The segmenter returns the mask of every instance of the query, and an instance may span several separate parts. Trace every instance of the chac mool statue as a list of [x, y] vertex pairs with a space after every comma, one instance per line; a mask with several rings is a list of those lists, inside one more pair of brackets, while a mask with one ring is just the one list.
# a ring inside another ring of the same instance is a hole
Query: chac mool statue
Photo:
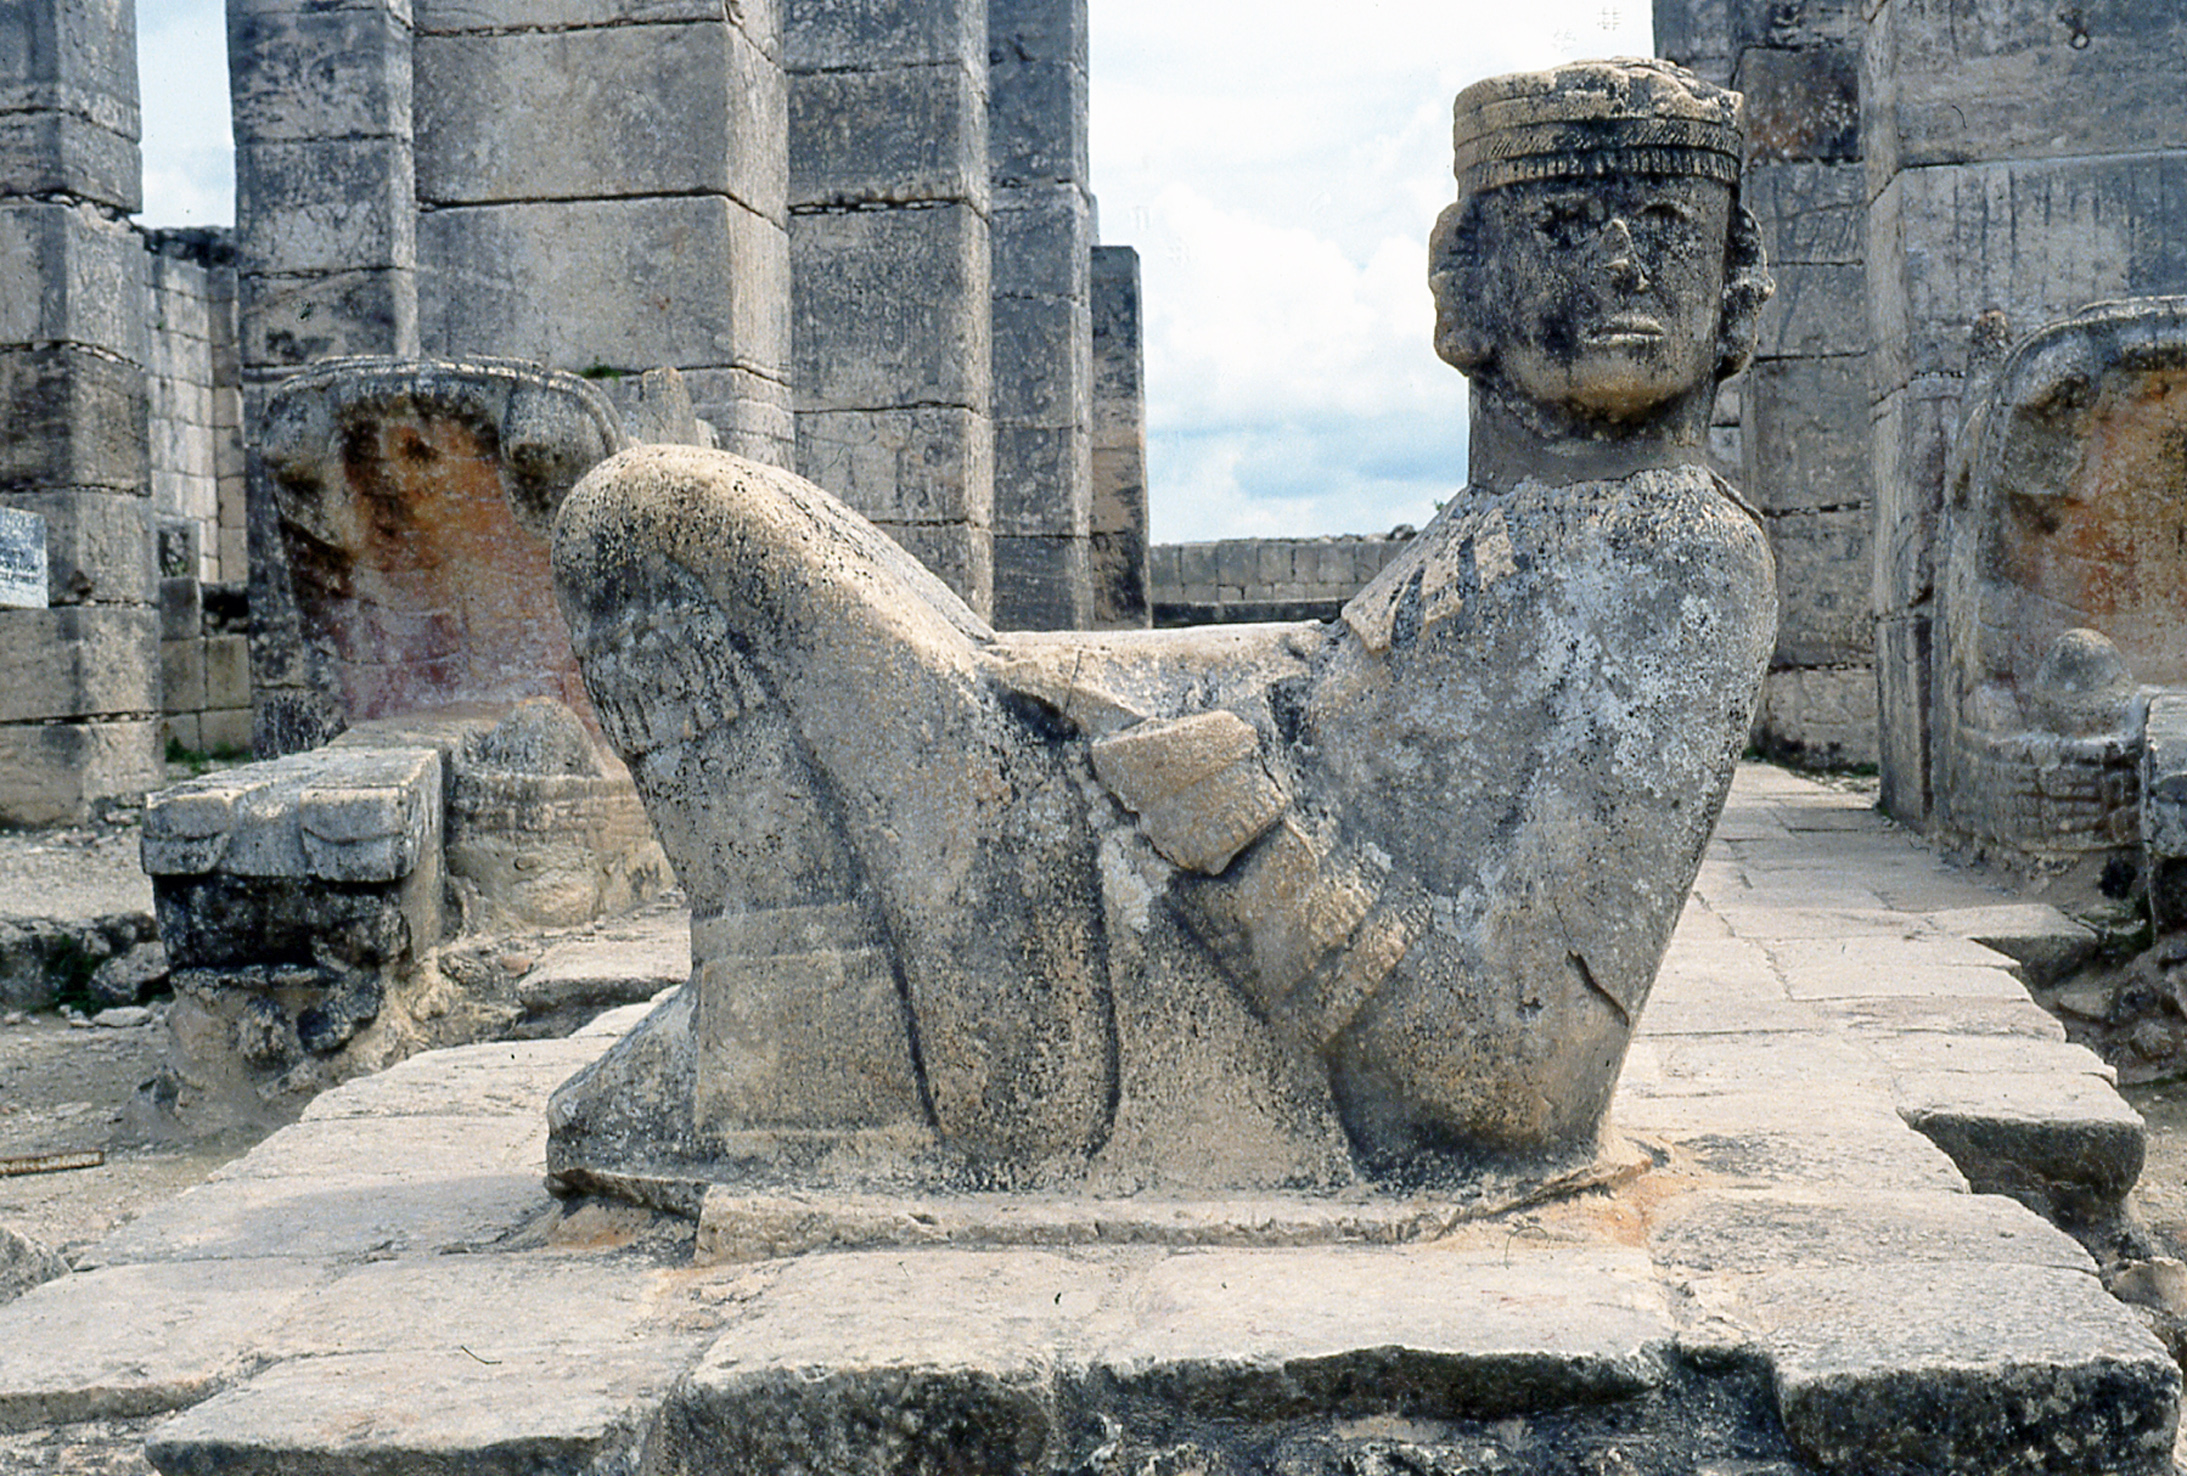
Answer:
[[688, 1206], [698, 1186], [1067, 1190], [1092, 1195], [1435, 1185], [1592, 1156], [1624, 1055], [1741, 753], [1775, 628], [1772, 562], [1756, 519], [1700, 461], [1715, 384], [1744, 363], [1769, 286], [1753, 221], [1738, 204], [1738, 98], [1658, 61], [1613, 61], [1490, 80], [1456, 100], [1457, 197], [1432, 237], [1437, 351], [1472, 378], [1471, 484], [1332, 622], [1121, 633], [997, 634], [874, 527], [798, 477], [714, 451], [646, 446], [603, 462], [565, 501], [554, 536], [558, 587], [593, 703], [637, 782], [694, 907], [691, 984], [554, 1099], [549, 1165], [568, 1182]]

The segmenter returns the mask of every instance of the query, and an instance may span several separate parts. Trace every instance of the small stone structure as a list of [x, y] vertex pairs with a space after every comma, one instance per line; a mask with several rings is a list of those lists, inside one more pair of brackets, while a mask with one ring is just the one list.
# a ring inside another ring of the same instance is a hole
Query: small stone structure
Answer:
[[714, 451], [649, 446], [609, 459], [573, 491], [555, 525], [555, 568], [585, 680], [691, 896], [692, 984], [554, 1100], [549, 1164], [566, 1181], [689, 1211], [797, 1188], [1062, 1189], [1099, 1196], [1431, 1184], [1463, 1197], [1500, 1173], [1585, 1172], [1628, 1041], [1730, 780], [1774, 630], [1770, 559], [1756, 520], [1699, 461], [1715, 382], [1744, 363], [1769, 282], [1736, 195], [1737, 97], [1659, 63], [1619, 62], [1499, 79], [1462, 93], [1456, 107], [1459, 195], [1434, 235], [1439, 349], [1475, 379], [1472, 483], [1333, 622], [1145, 633], [1000, 634], [840, 501], [785, 472]]
[[2021, 867], [2101, 866], [2151, 841], [2150, 871], [2169, 876], [2181, 854], [2174, 714], [2187, 690], [2187, 551], [2181, 547], [2180, 489], [2187, 484], [2187, 298], [2099, 303], [2016, 344], [1969, 417], [1945, 506], [1938, 634], [1940, 823], [1947, 831]]
[[[425, 1046], [482, 1037], [509, 1026], [502, 998], [476, 996], [439, 969], [438, 948], [451, 933], [569, 926], [637, 905], [672, 883], [626, 771], [597, 741], [546, 569], [545, 529], [571, 483], [627, 440], [624, 418], [597, 388], [571, 376], [493, 360], [447, 365], [365, 358], [326, 363], [286, 380], [269, 405], [264, 444], [292, 585], [260, 606], [259, 633], [286, 632], [279, 666], [291, 680], [261, 689], [261, 724], [295, 752], [160, 792], [147, 809], [143, 846], [177, 992], [164, 1099], [194, 1122], [284, 1114], [322, 1087]], [[701, 434], [678, 375], [662, 371], [618, 383], [632, 420], [650, 439]]]

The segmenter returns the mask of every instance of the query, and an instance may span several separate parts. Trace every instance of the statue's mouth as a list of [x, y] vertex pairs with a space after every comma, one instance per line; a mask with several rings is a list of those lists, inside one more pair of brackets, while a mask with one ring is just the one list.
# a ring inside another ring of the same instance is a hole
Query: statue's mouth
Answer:
[[1660, 342], [1665, 336], [1665, 329], [1658, 319], [1643, 313], [1620, 313], [1612, 316], [1587, 331], [1586, 340], [1591, 347], [1645, 347]]

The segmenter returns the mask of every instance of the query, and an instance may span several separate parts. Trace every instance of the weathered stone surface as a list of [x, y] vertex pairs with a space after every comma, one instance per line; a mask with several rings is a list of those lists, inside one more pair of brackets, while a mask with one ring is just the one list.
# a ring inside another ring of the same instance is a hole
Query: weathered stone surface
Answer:
[[[890, 410], [800, 411], [796, 417], [796, 459], [802, 475], [826, 487], [856, 511], [882, 525], [959, 523], [982, 531], [991, 528], [995, 431], [988, 417], [978, 411], [944, 406], [916, 406]], [[953, 578], [950, 585], [972, 599]]]
[[[502, 361], [441, 364], [376, 358], [327, 364], [285, 382], [269, 406], [262, 435], [299, 631], [310, 698], [326, 708], [330, 733], [349, 723], [431, 707], [552, 696], [582, 710], [587, 707], [549, 586], [543, 531], [560, 497], [584, 469], [625, 442], [613, 409], [583, 381]], [[262, 629], [274, 620], [273, 610], [253, 610]]]
[[251, 140], [297, 142], [349, 138], [408, 141], [414, 132], [411, 5], [394, 2], [311, 7], [259, 4], [239, 6], [228, 25], [234, 119], [239, 137]]
[[[2160, 1472], [2169, 1462], [2177, 1418], [2179, 1370], [2129, 1309], [2111, 1300], [2088, 1271], [2040, 1266], [1931, 1266], [1897, 1269], [1873, 1264], [1854, 1268], [1775, 1273], [1746, 1288], [1744, 1298], [1761, 1323], [1786, 1430], [1806, 1457], [1832, 1469], [1985, 1473], [2007, 1468]], [[2074, 1450], [2057, 1451], [2048, 1432], [2065, 1424], [2077, 1430]]]
[[942, 201], [970, 203], [983, 212], [989, 198], [988, 182], [985, 73], [960, 60], [913, 66], [796, 72], [789, 81], [789, 204], [801, 208], [895, 205]]
[[942, 204], [923, 209], [798, 213], [790, 223], [790, 250], [798, 284], [794, 310], [794, 378], [799, 413], [936, 404], [960, 407], [984, 414], [990, 393], [990, 264], [985, 214], [970, 204]]
[[164, 782], [159, 746], [159, 722], [154, 716], [0, 726], [0, 824], [46, 826], [81, 822], [100, 798], [141, 795]]
[[146, 605], [70, 605], [42, 610], [0, 610], [0, 668], [16, 674], [0, 691], [0, 723], [85, 719], [115, 715], [148, 715], [160, 712], [157, 613]]
[[[566, 504], [555, 535], [565, 609], [607, 732], [626, 758], [694, 904], [695, 985], [557, 1099], [550, 1167], [563, 1179], [688, 1204], [694, 1182], [926, 1181], [963, 1187], [1289, 1185], [1461, 1177], [1510, 1156], [1584, 1161], [1744, 736], [1772, 623], [1761, 530], [1692, 460], [1715, 379], [1743, 362], [1766, 280], [1730, 199], [1734, 101], [1668, 69], [1615, 64], [1489, 83], [1459, 100], [1463, 202], [1446, 215], [1435, 258], [1444, 344], [1497, 387], [1476, 436], [1475, 481], [1328, 626], [1264, 626], [1236, 636], [1001, 637], [852, 512], [811, 484], [720, 454], [647, 447], [604, 464]], [[1586, 184], [1669, 119], [1676, 174], [1651, 186]], [[944, 210], [795, 216], [837, 231], [940, 230]], [[1537, 194], [1573, 202], [1573, 232], [1552, 249], [1519, 217]], [[1524, 184], [1464, 129], [1474, 114], [1519, 141]], [[1514, 301], [1502, 275], [1530, 267], [1546, 276]], [[1590, 327], [1581, 352], [1558, 337], [1569, 318]], [[1595, 266], [1595, 232], [1623, 255]]]
[[142, 364], [145, 355], [144, 252], [130, 228], [89, 205], [13, 198], [0, 205], [0, 275], [21, 286], [0, 299], [0, 346], [70, 345], [109, 353], [128, 363]]
[[5, 1226], [0, 1226], [0, 1305], [11, 1301], [40, 1284], [68, 1274], [71, 1269], [59, 1254]]
[[1145, 402], [1138, 256], [1130, 247], [1093, 247], [1090, 278], [1092, 346], [1089, 553], [1094, 628], [1134, 628], [1150, 623], [1152, 602], [1145, 461]]
[[1780, 666], [1825, 666], [1849, 664], [1867, 659], [1873, 651], [1870, 556], [1873, 516], [1866, 506], [1839, 507], [1828, 510], [1793, 512], [1769, 517], [1766, 521], [1776, 565], [1780, 623], [1773, 661]]
[[416, 352], [419, 334], [417, 285], [413, 269], [407, 264], [397, 267], [371, 268], [310, 275], [268, 273], [244, 278], [240, 294], [245, 305], [239, 319], [243, 360], [253, 365], [299, 367], [329, 359], [361, 355]]
[[421, 200], [444, 205], [708, 193], [727, 196], [778, 225], [786, 207], [786, 178], [780, 133], [785, 106], [782, 73], [745, 33], [716, 14], [693, 22], [420, 37], [416, 50], [418, 110], [418, 193]]
[[[607, 199], [447, 207], [419, 220], [418, 261], [437, 287], [421, 297], [420, 340], [428, 352], [461, 357], [478, 345], [561, 369], [744, 366], [777, 379], [787, 379], [789, 259], [782, 226], [725, 195], [697, 195], [675, 198]], [[646, 283], [645, 290], [602, 294], [602, 283]], [[583, 315], [566, 311], [573, 300], [591, 304]]]
[[170, 1265], [117, 1266], [60, 1278], [0, 1307], [0, 1430], [19, 1430], [91, 1419], [149, 1414], [188, 1406], [247, 1371], [259, 1325], [332, 1275], [332, 1266], [269, 1252], [264, 1258], [222, 1266]]

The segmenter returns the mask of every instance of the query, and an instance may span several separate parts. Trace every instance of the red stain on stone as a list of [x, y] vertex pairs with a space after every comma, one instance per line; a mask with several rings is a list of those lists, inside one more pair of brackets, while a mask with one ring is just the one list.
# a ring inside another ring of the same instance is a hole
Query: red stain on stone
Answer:
[[532, 696], [551, 696], [592, 718], [554, 595], [548, 548], [542, 539], [516, 524], [502, 490], [494, 428], [414, 406], [352, 426], [343, 447], [343, 475], [327, 488], [326, 526], [337, 546], [316, 548], [291, 564], [307, 626], [329, 642], [349, 722], [459, 704], [504, 704]]

